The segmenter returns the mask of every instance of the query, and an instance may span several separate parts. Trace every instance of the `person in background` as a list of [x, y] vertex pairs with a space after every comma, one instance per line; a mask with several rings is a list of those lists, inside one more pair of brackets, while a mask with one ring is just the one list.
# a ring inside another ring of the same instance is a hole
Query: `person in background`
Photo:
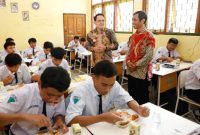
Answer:
[[[189, 72], [187, 76], [186, 77], [185, 89], [184, 93], [187, 97], [200, 104], [200, 59], [198, 59], [198, 60], [194, 62], [189, 70]], [[195, 109], [194, 114], [199, 122], [200, 122], [200, 108], [196, 110]]]
[[51, 42], [47, 41], [45, 43], [44, 41], [43, 50], [43, 51], [36, 54], [36, 59], [40, 61], [41, 62], [45, 61], [46, 60], [51, 58], [51, 53], [50, 53], [53, 48], [53, 44]]
[[136, 30], [136, 31], [130, 38], [130, 48], [128, 53], [126, 57], [126, 61], [128, 78], [128, 91], [131, 96], [140, 104], [145, 104], [143, 103], [149, 102], [148, 79], [148, 67], [153, 57], [153, 51], [155, 47], [155, 39], [152, 33], [145, 28], [145, 25], [147, 20], [147, 16], [145, 12], [143, 11], [138, 11], [133, 14], [132, 22], [133, 26]]
[[0, 63], [1, 61], [0, 66], [1, 66], [5, 64], [4, 59], [5, 61], [5, 57], [9, 54], [14, 53], [16, 53], [20, 55], [19, 51], [16, 51], [15, 48], [15, 43], [13, 42], [5, 42], [4, 47], [4, 51], [1, 52], [0, 57]]
[[102, 60], [108, 60], [112, 61], [112, 50], [117, 50], [118, 46], [118, 44], [114, 31], [110, 29], [104, 28], [104, 15], [100, 13], [94, 16], [94, 23], [96, 27], [94, 30], [90, 31], [87, 35], [87, 49], [92, 52], [92, 61], [91, 65], [93, 66], [98, 62]]
[[167, 45], [166, 47], [162, 47], [158, 48], [154, 57], [152, 61], [154, 63], [161, 61], [164, 62], [172, 62], [174, 60], [180, 58], [178, 59], [182, 59], [180, 55], [176, 50], [176, 48], [178, 44], [178, 40], [175, 38], [170, 38], [168, 41]]
[[12, 38], [7, 38], [5, 42], [14, 42], [14, 39]]
[[74, 39], [71, 41], [69, 43], [67, 47], [67, 48], [71, 49], [75, 49], [79, 44], [80, 46], [79, 37], [80, 36], [74, 36]]
[[68, 129], [63, 120], [65, 113], [66, 108], [65, 107], [64, 97], [64, 93], [68, 88], [70, 84], [70, 78], [68, 73], [63, 68], [59, 67], [48, 67], [41, 76], [41, 83], [36, 83], [26, 84], [19, 88], [13, 91], [4, 98], [0, 105], [0, 128], [7, 125], [12, 124], [11, 129], [11, 134], [18, 135], [32, 135], [36, 134], [41, 130], [47, 129], [48, 128], [51, 132], [52, 127], [56, 127], [61, 132], [64, 134], [68, 131]]
[[22, 64], [22, 59], [20, 55], [15, 53], [10, 53], [12, 54], [8, 54], [5, 58], [5, 65], [1, 66], [0, 69], [0, 81], [2, 81], [4, 85], [10, 85], [23, 84], [21, 83], [26, 84], [31, 82], [31, 76], [28, 68], [26, 64]]
[[126, 108], [128, 107], [136, 112], [140, 115], [146, 118], [149, 114], [149, 109], [145, 107], [141, 106], [126, 92], [116, 80], [116, 77], [117, 73], [116, 68], [114, 64], [108, 60], [102, 60], [95, 65], [94, 69], [94, 73], [92, 76], [92, 78], [87, 80], [83, 82], [78, 86], [76, 88], [72, 93], [70, 97], [70, 102], [67, 108], [66, 115], [65, 119], [67, 124], [72, 125], [70, 124], [78, 123], [82, 125], [82, 126], [86, 126], [92, 124], [105, 121], [105, 122], [114, 123], [122, 119], [119, 114], [120, 113], [115, 112], [111, 112], [112, 109], [119, 109]]
[[23, 57], [31, 59], [34, 58], [37, 53], [42, 52], [42, 48], [36, 45], [37, 41], [35, 38], [30, 38], [28, 41], [30, 47], [24, 50]]
[[63, 48], [59, 47], [56, 47], [52, 49], [51, 52], [51, 59], [49, 59], [40, 64], [38, 71], [37, 71], [32, 75], [31, 79], [32, 81], [36, 81], [38, 82], [40, 81], [40, 77], [44, 70], [48, 67], [61, 67], [70, 73], [70, 70], [67, 60], [64, 59], [65, 54], [66, 56], [66, 52]]

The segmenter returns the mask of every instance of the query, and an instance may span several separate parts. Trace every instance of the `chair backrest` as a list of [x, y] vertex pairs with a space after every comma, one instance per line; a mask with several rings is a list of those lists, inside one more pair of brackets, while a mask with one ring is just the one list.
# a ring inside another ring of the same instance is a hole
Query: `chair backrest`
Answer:
[[181, 90], [185, 85], [186, 79], [186, 77], [188, 74], [189, 70], [183, 70], [185, 71], [181, 71], [178, 78], [178, 86]]

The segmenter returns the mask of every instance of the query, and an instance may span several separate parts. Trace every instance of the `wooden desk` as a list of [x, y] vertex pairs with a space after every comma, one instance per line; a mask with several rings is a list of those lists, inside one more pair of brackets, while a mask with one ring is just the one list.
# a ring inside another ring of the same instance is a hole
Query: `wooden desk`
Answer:
[[125, 60], [126, 55], [125, 57], [125, 55], [121, 55], [117, 57], [113, 57], [113, 64], [114, 62], [117, 70], [117, 74], [118, 76], [122, 76], [123, 74], [123, 69], [124, 71], [123, 66], [123, 64]]
[[[158, 94], [157, 105], [160, 105], [160, 93], [164, 92], [172, 88], [175, 88], [177, 85], [177, 72], [190, 68], [190, 65], [191, 67], [192, 63], [187, 63], [181, 62], [179, 67], [173, 68], [164, 68], [162, 63], [160, 66], [160, 70], [158, 71], [155, 70], [155, 68], [153, 68], [153, 74], [158, 76], [158, 80], [157, 84]], [[152, 66], [155, 67], [155, 65]]]
[[[186, 135], [195, 129], [199, 127], [200, 127], [200, 125], [184, 118], [180, 116], [168, 111], [161, 108], [151, 103], [147, 103], [143, 105], [146, 106], [149, 108], [150, 108], [150, 116], [146, 118], [140, 117], [138, 122], [137, 122], [140, 126], [140, 135]], [[104, 122], [100, 122], [86, 127], [95, 135], [129, 135], [128, 128], [120, 128], [115, 125]]]

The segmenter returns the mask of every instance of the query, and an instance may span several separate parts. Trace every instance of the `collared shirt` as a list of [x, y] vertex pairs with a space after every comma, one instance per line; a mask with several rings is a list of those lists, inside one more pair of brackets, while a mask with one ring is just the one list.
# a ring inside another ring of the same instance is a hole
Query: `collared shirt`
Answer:
[[161, 47], [159, 48], [158, 48], [154, 57], [152, 61], [154, 63], [156, 63], [159, 58], [164, 57], [169, 57], [169, 53], [170, 53], [170, 57], [174, 58], [179, 57], [180, 57], [180, 55], [176, 50], [170, 51], [165, 47]]
[[[27, 84], [22, 87], [17, 89], [13, 91], [6, 97], [2, 103], [0, 103], [0, 112], [2, 113], [6, 113], [10, 114], [15, 113], [21, 113], [38, 114], [42, 114], [43, 105], [43, 101], [40, 95], [38, 83], [33, 83], [31, 84]], [[14, 123], [11, 127], [12, 132], [17, 135], [31, 135], [36, 134], [36, 132], [40, 129], [30, 123], [26, 122], [16, 122], [18, 123]], [[64, 98], [63, 96], [61, 102], [55, 105], [52, 105], [47, 103], [46, 105], [46, 109], [47, 115], [51, 120], [52, 124], [53, 123], [52, 118], [58, 115], [65, 115], [65, 107]]]
[[[33, 54], [33, 48], [29, 47], [30, 48], [25, 49], [23, 53], [23, 57], [28, 57], [28, 55]], [[40, 52], [43, 52], [43, 50], [40, 46], [36, 46], [34, 49], [35, 55]]]
[[127, 69], [127, 74], [128, 74], [136, 78], [141, 79], [145, 79], [147, 74], [148, 68], [148, 66], [151, 60], [152, 60], [154, 47], [155, 47], [155, 38], [154, 38], [152, 33], [145, 28], [139, 33], [137, 30], [131, 37], [130, 40], [130, 48], [126, 58], [126, 62], [130, 61], [131, 62], [136, 65], [136, 70], [132, 72]]
[[[31, 76], [28, 68], [26, 64], [21, 64], [17, 72], [18, 83], [24, 83], [26, 84], [31, 82]], [[6, 67], [8, 66], [4, 65], [0, 67], [0, 81], [1, 81], [8, 76], [11, 76], [13, 78], [13, 82], [12, 80], [11, 84], [7, 84], [10, 85], [15, 85], [16, 83], [16, 81], [13, 73], [11, 73], [11, 71]]]
[[[72, 49], [75, 49], [75, 48], [80, 45], [80, 42], [79, 41], [76, 43], [74, 42], [74, 40], [73, 40], [69, 42], [68, 46], [67, 47], [72, 47]], [[73, 46], [73, 47], [72, 46]]]
[[112, 53], [111, 48], [112, 44], [116, 47], [112, 50], [116, 50], [118, 47], [118, 43], [114, 32], [110, 29], [105, 28], [100, 34], [97, 30], [98, 29], [95, 29], [91, 31], [87, 34], [87, 41], [86, 45], [89, 51], [92, 51], [91, 47], [93, 47], [103, 45], [107, 47], [107, 49], [103, 52], [99, 53], [93, 52], [92, 55], [92, 65], [94, 65], [98, 62], [102, 60], [108, 60], [112, 61]]
[[[86, 81], [81, 83], [80, 86], [81, 87], [76, 87], [76, 90], [74, 90], [70, 98], [70, 102], [67, 108], [66, 115], [65, 119], [68, 124], [74, 117], [82, 115], [85, 116], [93, 116], [98, 114], [99, 106], [99, 100], [98, 93], [94, 87], [94, 84], [92, 79], [91, 78]], [[117, 108], [126, 108], [129, 101], [133, 100], [133, 98], [122, 88], [118, 82], [115, 82], [115, 83], [111, 90], [106, 96], [102, 96], [102, 106], [103, 112], [107, 112], [116, 107]]]
[[191, 67], [187, 76], [186, 75], [186, 80], [185, 87], [186, 89], [199, 90], [200, 90], [200, 59], [196, 61], [195, 61]]
[[[35, 72], [34, 75], [41, 75], [46, 68], [49, 67], [56, 67], [56, 66], [52, 61], [52, 59], [49, 59], [45, 61], [40, 64], [38, 71]], [[69, 72], [70, 72], [70, 69], [68, 63], [65, 59], [62, 59], [61, 64], [57, 66], [61, 67]]]
[[46, 57], [46, 53], [45, 55], [44, 51], [40, 52], [39, 52], [35, 55], [36, 59], [40, 60], [39, 61], [47, 59], [49, 59], [51, 58], [51, 54], [49, 54], [51, 53], [47, 54], [47, 58]]

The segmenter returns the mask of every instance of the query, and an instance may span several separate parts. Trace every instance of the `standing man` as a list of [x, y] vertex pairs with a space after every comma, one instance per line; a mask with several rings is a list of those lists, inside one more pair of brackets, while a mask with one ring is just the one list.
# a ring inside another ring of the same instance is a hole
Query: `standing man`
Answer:
[[155, 40], [151, 32], [150, 32], [145, 28], [145, 24], [147, 20], [147, 16], [145, 12], [143, 11], [138, 11], [133, 14], [132, 22], [133, 26], [136, 30], [136, 32], [131, 36], [130, 41], [130, 49], [126, 58], [127, 69], [128, 79], [128, 91], [131, 96], [137, 101], [141, 104], [145, 103], [149, 101], [148, 83], [147, 76], [148, 66], [153, 56], [153, 50], [155, 46]]
[[112, 30], [105, 28], [104, 27], [104, 15], [102, 14], [96, 14], [94, 18], [94, 23], [96, 26], [96, 28], [88, 33], [87, 36], [87, 44], [88, 50], [92, 52], [92, 66], [93, 66], [98, 62], [102, 60], [112, 60], [112, 51], [110, 50], [116, 50], [118, 47], [118, 43], [115, 34]]

